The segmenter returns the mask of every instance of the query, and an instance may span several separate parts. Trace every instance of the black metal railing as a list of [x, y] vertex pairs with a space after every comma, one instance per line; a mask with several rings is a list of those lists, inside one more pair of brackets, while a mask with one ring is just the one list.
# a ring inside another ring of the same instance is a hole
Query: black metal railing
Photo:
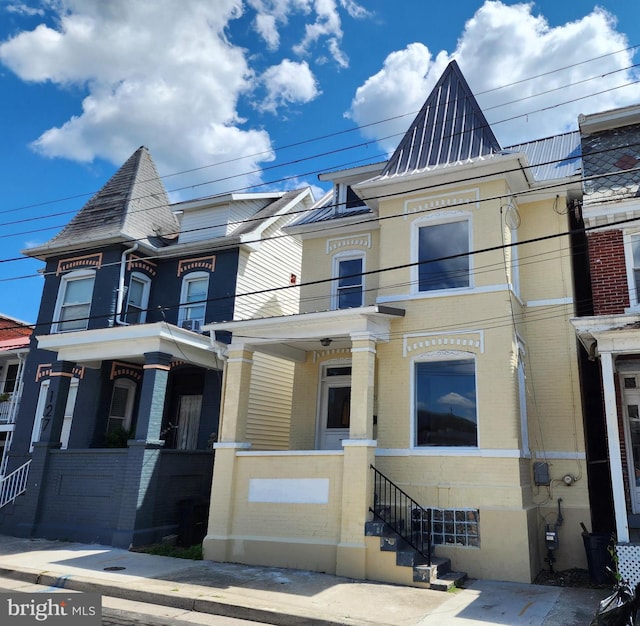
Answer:
[[427, 564], [431, 565], [431, 510], [424, 508], [372, 465], [370, 466], [374, 473], [374, 507], [369, 509], [373, 516], [382, 521], [403, 540], [427, 560]]

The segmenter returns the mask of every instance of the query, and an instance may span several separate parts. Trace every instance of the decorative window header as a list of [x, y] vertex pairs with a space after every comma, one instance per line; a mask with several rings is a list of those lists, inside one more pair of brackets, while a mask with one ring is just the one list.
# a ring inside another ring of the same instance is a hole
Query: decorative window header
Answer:
[[[47, 364], [40, 364], [37, 369], [35, 378], [35, 382], [39, 382], [43, 379], [57, 376], [66, 375], [60, 372], [52, 372], [52, 363]], [[84, 366], [74, 366], [70, 375], [75, 378], [82, 379], [84, 378], [85, 368]]]
[[144, 272], [150, 276], [155, 277], [157, 273], [157, 264], [143, 257], [132, 255], [129, 259], [127, 267], [129, 271], [135, 270]]
[[440, 209], [452, 208], [463, 209], [466, 207], [479, 208], [479, 201], [480, 197], [479, 188], [463, 190], [454, 193], [437, 195], [411, 200], [405, 201], [404, 208], [404, 215], [406, 220], [410, 214], [423, 213], [434, 211]]
[[102, 253], [97, 253], [95, 254], [59, 260], [56, 272], [56, 276], [64, 272], [84, 268], [92, 268], [99, 269], [102, 263], [103, 255]]
[[422, 352], [431, 352], [439, 350], [452, 351], [461, 351], [477, 353], [484, 353], [484, 339], [482, 331], [455, 331], [447, 333], [429, 333], [405, 335], [403, 339], [403, 357]]
[[206, 271], [213, 272], [215, 268], [215, 256], [210, 256], [206, 257], [201, 257], [189, 259], [181, 259], [178, 264], [177, 276], [180, 277], [184, 274], [193, 271]]
[[110, 375], [110, 380], [114, 380], [116, 378], [125, 376], [138, 381], [142, 380], [142, 367], [139, 365], [115, 361], [112, 363]]
[[328, 239], [326, 253], [330, 254], [338, 250], [345, 248], [371, 248], [371, 235], [367, 233], [362, 234], [357, 234], [352, 236]]

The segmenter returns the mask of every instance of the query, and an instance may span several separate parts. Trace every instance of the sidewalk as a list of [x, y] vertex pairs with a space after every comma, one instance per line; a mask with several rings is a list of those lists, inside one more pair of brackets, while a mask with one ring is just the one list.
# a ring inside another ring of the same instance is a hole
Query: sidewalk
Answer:
[[175, 620], [180, 611], [193, 611], [286, 626], [332, 626], [337, 624], [371, 626], [457, 626], [490, 625], [581, 626], [588, 624], [606, 590], [564, 588], [478, 580], [469, 583], [468, 588], [450, 593], [354, 580], [313, 572], [202, 561], [195, 561], [137, 553], [106, 546], [58, 542], [40, 539], [23, 539], [0, 535], [0, 576], [29, 583], [85, 592], [96, 592], [104, 596], [168, 607], [162, 614]]

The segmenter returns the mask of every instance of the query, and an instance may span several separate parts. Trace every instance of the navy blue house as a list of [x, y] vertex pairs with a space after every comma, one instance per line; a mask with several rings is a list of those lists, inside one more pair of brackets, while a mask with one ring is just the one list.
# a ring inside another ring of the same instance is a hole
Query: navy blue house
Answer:
[[234, 194], [171, 204], [147, 149], [141, 146], [94, 197], [90, 199], [60, 233], [45, 244], [24, 253], [45, 262], [42, 300], [24, 371], [24, 390], [7, 463], [7, 474], [14, 470], [26, 478], [24, 493], [0, 509], [0, 533], [95, 542], [124, 547], [149, 543], [174, 533], [186, 544], [198, 541], [197, 521], [205, 531], [213, 463], [213, 443], [217, 436], [226, 337], [212, 337], [200, 330], [207, 323], [297, 311], [296, 289], [278, 291], [296, 282], [300, 268], [300, 243], [290, 238], [278, 237], [281, 228], [314, 201], [308, 189], [287, 192]]

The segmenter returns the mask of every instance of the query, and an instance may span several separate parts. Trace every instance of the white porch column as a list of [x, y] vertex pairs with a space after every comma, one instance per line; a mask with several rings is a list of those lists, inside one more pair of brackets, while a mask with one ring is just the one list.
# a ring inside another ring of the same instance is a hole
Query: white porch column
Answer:
[[629, 540], [629, 531], [625, 497], [625, 489], [622, 465], [620, 441], [618, 423], [618, 415], [616, 398], [615, 383], [612, 352], [601, 353], [602, 380], [603, 384], [609, 459], [616, 526], [617, 542], [626, 544]]

